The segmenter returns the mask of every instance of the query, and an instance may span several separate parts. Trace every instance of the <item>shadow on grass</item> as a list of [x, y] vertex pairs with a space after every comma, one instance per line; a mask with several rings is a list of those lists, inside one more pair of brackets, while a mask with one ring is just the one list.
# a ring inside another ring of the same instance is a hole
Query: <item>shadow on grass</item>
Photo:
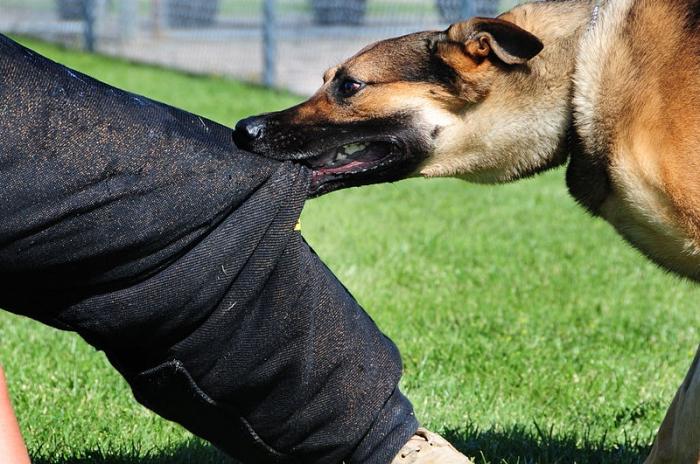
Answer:
[[178, 445], [163, 449], [146, 451], [134, 449], [111, 451], [93, 450], [81, 452], [76, 456], [55, 456], [51, 457], [41, 456], [32, 457], [32, 464], [239, 464], [207, 443], [199, 440], [194, 439]]
[[[472, 428], [444, 431], [443, 435], [461, 451], [474, 459], [477, 464], [641, 464], [649, 451], [649, 446], [631, 440], [626, 443], [610, 443], [603, 439], [589, 439], [584, 435], [562, 434], [534, 427], [517, 426], [509, 429], [500, 430], [494, 429], [482, 431]], [[238, 464], [218, 450], [202, 441], [194, 439], [179, 445], [169, 448], [144, 452], [138, 450], [104, 451], [86, 451], [75, 457], [36, 457], [31, 461], [35, 464]]]
[[483, 431], [473, 428], [457, 430], [447, 430], [442, 434], [461, 451], [473, 459], [476, 464], [617, 464], [641, 464], [651, 450], [648, 445], [629, 439], [623, 443], [612, 443], [605, 439], [593, 439], [585, 435], [556, 433], [552, 430], [543, 430], [536, 425], [531, 428], [520, 426], [502, 430], [494, 429]]

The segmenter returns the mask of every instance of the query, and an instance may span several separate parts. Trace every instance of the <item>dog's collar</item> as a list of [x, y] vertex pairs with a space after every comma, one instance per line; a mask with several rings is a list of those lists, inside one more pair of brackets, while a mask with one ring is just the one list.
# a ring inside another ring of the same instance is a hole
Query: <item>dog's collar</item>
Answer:
[[603, 0], [595, 0], [594, 8], [593, 9], [591, 15], [591, 19], [589, 23], [589, 30], [593, 29], [596, 25], [599, 19], [601, 7], [602, 7]]

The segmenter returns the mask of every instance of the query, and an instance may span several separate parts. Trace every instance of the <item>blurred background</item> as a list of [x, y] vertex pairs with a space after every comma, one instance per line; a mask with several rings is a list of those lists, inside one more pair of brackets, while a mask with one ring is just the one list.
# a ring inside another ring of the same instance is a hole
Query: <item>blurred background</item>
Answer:
[[475, 15], [493, 16], [513, 6], [519, 0], [0, 0], [0, 32], [34, 37], [68, 46], [199, 74], [220, 75], [288, 90], [301, 95], [309, 95], [319, 86], [323, 70], [356, 53], [362, 45], [381, 39], [420, 30], [442, 28], [452, 22]]

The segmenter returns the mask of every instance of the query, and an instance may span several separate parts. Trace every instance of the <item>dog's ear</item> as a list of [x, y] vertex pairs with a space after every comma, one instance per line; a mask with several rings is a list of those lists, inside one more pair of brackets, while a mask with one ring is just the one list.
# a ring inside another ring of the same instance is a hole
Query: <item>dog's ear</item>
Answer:
[[489, 18], [477, 18], [451, 25], [446, 32], [447, 39], [452, 42], [457, 42], [462, 44], [464, 52], [479, 61], [488, 57], [492, 54], [504, 63], [511, 65], [524, 64], [542, 51], [544, 45], [536, 36], [514, 24], [505, 20]]

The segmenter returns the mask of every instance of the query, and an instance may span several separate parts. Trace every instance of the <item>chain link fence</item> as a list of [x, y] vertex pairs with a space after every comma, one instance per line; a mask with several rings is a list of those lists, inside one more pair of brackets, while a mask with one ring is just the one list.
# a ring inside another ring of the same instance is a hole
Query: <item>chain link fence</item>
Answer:
[[449, 23], [474, 15], [493, 16], [513, 6], [518, 0], [0, 0], [0, 32], [32, 36], [74, 47], [81, 47], [101, 53], [196, 73], [221, 75], [287, 89], [306, 96], [319, 86], [323, 70], [350, 56], [366, 44], [381, 39], [420, 30], [444, 28]]

